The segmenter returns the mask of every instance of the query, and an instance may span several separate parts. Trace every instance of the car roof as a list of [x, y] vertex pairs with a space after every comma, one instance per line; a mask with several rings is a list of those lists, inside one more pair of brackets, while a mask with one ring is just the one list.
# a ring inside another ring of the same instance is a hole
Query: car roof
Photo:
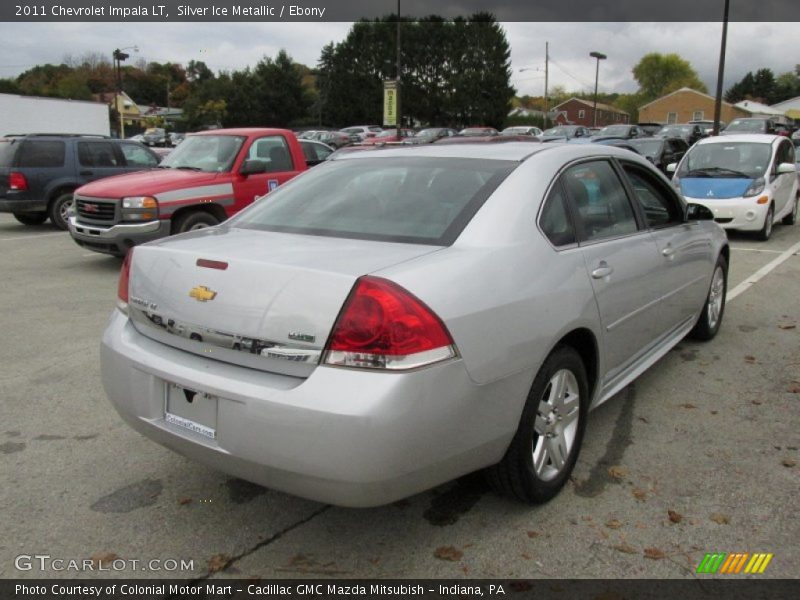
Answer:
[[701, 145], [738, 142], [765, 143], [775, 143], [773, 142], [783, 139], [787, 139], [783, 136], [780, 136], [768, 134], [750, 134], [744, 133], [742, 134], [734, 134], [716, 137], [704, 138], [697, 142], [697, 145]]
[[191, 135], [240, 135], [247, 136], [267, 134], [279, 134], [292, 133], [291, 131], [278, 128], [257, 128], [251, 127], [249, 128], [232, 128], [208, 130], [190, 134]]
[[554, 143], [541, 143], [533, 141], [513, 141], [500, 144], [475, 143], [416, 145], [384, 147], [378, 152], [370, 151], [349, 153], [336, 156], [333, 160], [360, 160], [376, 157], [384, 158], [403, 157], [455, 158], [497, 160], [521, 162], [532, 156], [543, 152], [552, 153], [565, 153], [576, 158], [595, 155], [600, 156], [629, 156], [629, 151], [611, 146], [588, 144], [577, 145]]

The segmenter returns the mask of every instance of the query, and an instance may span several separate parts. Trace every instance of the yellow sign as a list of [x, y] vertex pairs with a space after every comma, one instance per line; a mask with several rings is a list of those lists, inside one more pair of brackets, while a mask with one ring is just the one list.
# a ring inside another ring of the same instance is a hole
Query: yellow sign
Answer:
[[384, 95], [383, 118], [383, 125], [387, 127], [397, 126], [397, 82], [393, 80], [384, 81]]

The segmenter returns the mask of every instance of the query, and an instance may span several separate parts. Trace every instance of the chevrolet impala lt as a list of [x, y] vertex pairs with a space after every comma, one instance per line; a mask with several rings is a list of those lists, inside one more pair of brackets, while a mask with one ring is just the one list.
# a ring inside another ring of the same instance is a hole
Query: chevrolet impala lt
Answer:
[[222, 224], [139, 246], [128, 253], [119, 279], [118, 302], [102, 339], [102, 380], [113, 405], [130, 426], [163, 445], [221, 471], [292, 494], [345, 506], [371, 506], [387, 503], [483, 468], [499, 490], [526, 503], [543, 502], [559, 493], [576, 461], [590, 410], [612, 397], [688, 335], [708, 341], [718, 332], [724, 312], [729, 251], [726, 236], [706, 207], [686, 204], [667, 180], [640, 156], [611, 146], [513, 143], [412, 147], [346, 154], [303, 174]]

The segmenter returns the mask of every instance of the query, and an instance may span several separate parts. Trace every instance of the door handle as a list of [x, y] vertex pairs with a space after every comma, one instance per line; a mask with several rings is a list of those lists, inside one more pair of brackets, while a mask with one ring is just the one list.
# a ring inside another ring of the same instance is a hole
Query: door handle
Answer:
[[669, 246], [664, 248], [661, 252], [663, 256], [667, 258], [671, 258], [674, 254], [675, 250], [671, 247]]
[[89, 170], [83, 170], [85, 171], [80, 171], [80, 173], [79, 174], [83, 176], [89, 176], [93, 174], [93, 172]]
[[591, 276], [596, 279], [602, 279], [612, 274], [613, 272], [613, 267], [609, 266], [605, 261], [601, 261], [598, 266], [591, 272]]

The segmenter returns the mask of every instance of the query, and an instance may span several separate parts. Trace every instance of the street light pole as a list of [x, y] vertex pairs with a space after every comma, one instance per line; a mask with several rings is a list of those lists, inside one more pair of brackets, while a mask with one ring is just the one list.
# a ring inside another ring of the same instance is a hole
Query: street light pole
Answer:
[[596, 77], [594, 93], [593, 110], [593, 127], [597, 127], [597, 97], [598, 93], [599, 71], [599, 64], [600, 60], [604, 60], [608, 57], [604, 54], [599, 52], [594, 51], [590, 53], [590, 57], [596, 58]]
[[118, 48], [113, 51], [112, 56], [116, 64], [117, 76], [117, 91], [115, 97], [115, 107], [117, 111], [119, 119], [119, 135], [120, 139], [124, 139], [124, 119], [120, 108], [122, 89], [121, 62], [129, 58], [131, 56], [123, 51], [126, 50], [131, 49], [138, 53], [138, 46], [133, 46], [120, 49]]
[[395, 101], [396, 123], [396, 134], [398, 142], [402, 141], [401, 132], [401, 127], [400, 98], [401, 92], [400, 88], [401, 72], [401, 25], [400, 0], [397, 0], [397, 13], [396, 36], [396, 82]]

